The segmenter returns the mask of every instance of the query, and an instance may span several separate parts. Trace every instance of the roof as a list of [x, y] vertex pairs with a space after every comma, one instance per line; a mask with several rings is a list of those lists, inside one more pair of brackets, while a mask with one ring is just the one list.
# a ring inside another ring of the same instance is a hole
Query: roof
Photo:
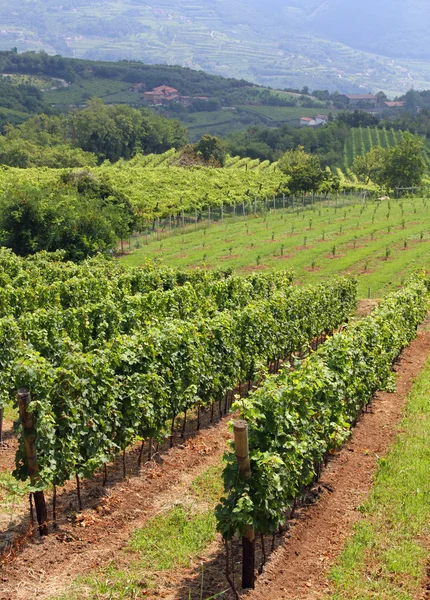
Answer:
[[371, 94], [344, 94], [344, 96], [350, 100], [377, 100], [377, 97]]
[[299, 120], [304, 121], [308, 121], [306, 122], [314, 121], [314, 118], [307, 117], [303, 117]]
[[405, 102], [403, 101], [388, 101], [384, 104], [388, 107], [403, 107], [405, 106]]
[[163, 85], [161, 86], [159, 86], [153, 89], [154, 92], [170, 94], [174, 93], [176, 94], [179, 92], [175, 88]]
[[325, 119], [323, 120], [327, 119], [328, 121], [328, 116], [326, 115], [317, 115], [316, 114], [315, 119]]

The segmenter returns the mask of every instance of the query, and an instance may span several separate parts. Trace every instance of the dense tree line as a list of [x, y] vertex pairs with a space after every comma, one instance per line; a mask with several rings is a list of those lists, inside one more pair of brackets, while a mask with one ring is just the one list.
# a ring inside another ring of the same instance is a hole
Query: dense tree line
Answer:
[[32, 114], [46, 112], [52, 112], [49, 106], [45, 103], [42, 92], [35, 86], [23, 83], [18, 84], [14, 84], [10, 77], [0, 77], [0, 106], [11, 110], [20, 111]]
[[0, 246], [10, 247], [15, 253], [24, 256], [43, 250], [51, 251], [63, 249], [67, 258], [71, 260], [79, 260], [100, 252], [110, 252], [116, 248], [118, 240], [127, 236], [134, 223], [134, 214], [128, 199], [106, 182], [98, 180], [88, 172], [83, 171], [64, 176], [56, 185], [46, 186], [37, 186], [24, 183], [9, 186], [0, 194]]
[[4, 76], [0, 78], [0, 132], [7, 123], [11, 123], [17, 125], [25, 121], [30, 115], [43, 113], [52, 114], [54, 111], [44, 100], [42, 92], [36, 87], [27, 83], [21, 83], [17, 84], [10, 78]]
[[0, 138], [0, 163], [11, 166], [27, 167], [34, 166], [70, 167], [88, 165], [105, 160], [116, 161], [121, 158], [128, 159], [137, 152], [158, 153], [183, 146], [186, 142], [186, 131], [178, 121], [161, 117], [148, 110], [132, 108], [126, 105], [105, 106], [101, 100], [95, 99], [90, 101], [87, 108], [64, 115], [40, 115], [32, 118], [17, 127], [10, 126], [6, 128], [5, 135]]
[[364, 155], [356, 157], [352, 169], [366, 184], [370, 180], [388, 190], [393, 190], [397, 188], [406, 188], [421, 185], [423, 178], [428, 171], [429, 165], [426, 157], [424, 140], [408, 132], [404, 132], [399, 143], [391, 148], [382, 148], [377, 145]]
[[340, 121], [330, 123], [325, 126], [317, 128], [298, 128], [287, 125], [277, 128], [267, 128], [251, 127], [247, 130], [234, 133], [225, 140], [229, 154], [274, 161], [278, 159], [283, 153], [301, 146], [306, 152], [316, 154], [320, 157], [323, 166], [338, 166], [341, 162], [345, 141], [349, 133], [349, 126], [345, 123]]

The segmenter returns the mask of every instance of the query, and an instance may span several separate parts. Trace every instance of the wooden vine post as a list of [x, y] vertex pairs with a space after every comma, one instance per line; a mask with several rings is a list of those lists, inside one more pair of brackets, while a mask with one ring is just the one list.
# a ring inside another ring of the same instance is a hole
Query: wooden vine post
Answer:
[[0, 446], [3, 445], [3, 427], [4, 409], [2, 408], [0, 408]]
[[[31, 483], [34, 487], [38, 480], [38, 468], [35, 444], [36, 432], [34, 426], [34, 418], [32, 413], [28, 412], [28, 406], [31, 400], [31, 396], [28, 389], [23, 388], [18, 390], [18, 401], [20, 418], [23, 429], [23, 436], [28, 468]], [[33, 493], [39, 530], [41, 536], [48, 535], [47, 516], [47, 508], [43, 491], [37, 491]]]
[[[251, 477], [251, 471], [249, 454], [248, 433], [248, 424], [244, 420], [239, 420], [234, 423], [234, 431], [235, 451], [241, 477], [248, 481]], [[248, 526], [242, 539], [243, 558], [242, 559], [242, 589], [254, 589], [255, 569], [255, 532], [253, 527]]]

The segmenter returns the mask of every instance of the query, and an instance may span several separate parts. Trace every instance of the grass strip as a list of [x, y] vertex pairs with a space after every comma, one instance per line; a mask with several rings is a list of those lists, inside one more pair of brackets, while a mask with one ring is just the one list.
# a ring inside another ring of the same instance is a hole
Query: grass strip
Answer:
[[177, 502], [147, 521], [145, 525], [135, 531], [124, 554], [103, 569], [84, 577], [79, 577], [67, 592], [55, 598], [55, 600], [98, 600], [104, 598], [111, 600], [133, 600], [144, 597], [150, 592], [154, 593], [157, 586], [157, 573], [171, 571], [181, 567], [189, 567], [194, 559], [216, 538], [216, 522], [214, 514], [214, 507], [222, 494], [222, 463], [220, 458], [219, 463], [211, 467], [193, 480], [180, 496]]
[[430, 553], [430, 359], [417, 379], [410, 394], [405, 416], [396, 444], [386, 458], [380, 458], [374, 486], [369, 499], [360, 507], [363, 517], [355, 526], [353, 535], [347, 544], [335, 567], [331, 571], [332, 593], [327, 597], [333, 600], [411, 600], [421, 597], [427, 564]]

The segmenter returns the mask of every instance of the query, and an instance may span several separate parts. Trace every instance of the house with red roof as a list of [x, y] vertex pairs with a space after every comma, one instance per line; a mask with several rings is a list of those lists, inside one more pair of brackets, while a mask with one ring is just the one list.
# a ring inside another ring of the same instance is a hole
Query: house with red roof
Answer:
[[147, 92], [144, 92], [143, 96], [144, 100], [153, 104], [161, 104], [168, 101], [176, 100], [180, 99], [180, 94], [175, 88], [163, 85], [155, 88], [151, 91]]
[[403, 101], [387, 101], [383, 104], [388, 108], [404, 108], [405, 106], [405, 102]]
[[300, 125], [309, 126], [314, 126], [317, 124], [315, 119], [310, 117], [302, 117], [300, 120]]

